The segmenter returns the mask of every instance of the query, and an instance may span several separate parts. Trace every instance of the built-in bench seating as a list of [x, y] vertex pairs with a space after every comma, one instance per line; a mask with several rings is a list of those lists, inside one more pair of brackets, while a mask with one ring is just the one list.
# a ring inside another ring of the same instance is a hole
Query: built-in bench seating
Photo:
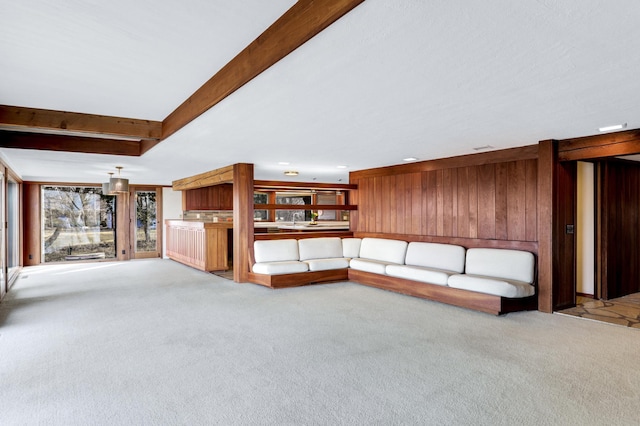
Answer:
[[495, 314], [536, 308], [535, 285], [535, 258], [532, 253], [518, 250], [487, 248], [465, 248], [459, 245], [423, 242], [411, 242], [381, 238], [354, 238], [322, 237], [322, 238], [263, 240], [254, 242], [254, 261], [249, 276], [251, 282], [277, 288], [332, 281], [349, 280], [363, 284]]

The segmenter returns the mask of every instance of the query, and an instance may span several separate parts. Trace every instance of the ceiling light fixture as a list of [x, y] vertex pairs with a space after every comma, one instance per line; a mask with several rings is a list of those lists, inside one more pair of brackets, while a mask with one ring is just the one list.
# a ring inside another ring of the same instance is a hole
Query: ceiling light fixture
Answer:
[[403, 161], [408, 162], [412, 161], [416, 161], [418, 159], [414, 157], [406, 157], [408, 158], [404, 158]]
[[121, 193], [129, 193], [129, 183], [128, 179], [121, 178], [120, 173], [123, 168], [122, 166], [115, 166], [118, 171], [118, 177], [116, 178], [111, 177], [109, 181], [109, 187], [110, 191], [109, 192], [114, 194]]
[[598, 130], [601, 132], [606, 132], [610, 131], [621, 130], [627, 127], [627, 123], [622, 123], [624, 124], [619, 124], [615, 125], [600, 127]]
[[297, 171], [286, 171], [283, 173], [287, 176], [296, 176], [300, 173]]
[[338, 165], [337, 168], [340, 169], [345, 169], [349, 166], [345, 165]]
[[107, 196], [108, 195], [114, 195], [110, 190], [110, 180], [112, 177], [114, 173], [112, 172], [108, 172], [109, 177], [109, 181], [102, 183], [102, 191], [103, 195]]
[[279, 165], [290, 165], [290, 162], [280, 161], [282, 162], [278, 162]]

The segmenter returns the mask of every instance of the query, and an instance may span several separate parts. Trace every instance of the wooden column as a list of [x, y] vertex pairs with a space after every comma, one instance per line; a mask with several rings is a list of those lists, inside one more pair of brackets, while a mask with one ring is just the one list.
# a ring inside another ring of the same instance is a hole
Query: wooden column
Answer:
[[555, 175], [557, 160], [557, 142], [552, 140], [546, 140], [539, 143], [538, 156], [538, 212], [537, 216], [538, 226], [538, 307], [541, 312], [552, 313], [553, 309], [553, 231], [554, 202]]
[[240, 283], [248, 281], [248, 276], [250, 260], [253, 256], [254, 226], [254, 204], [253, 200], [254, 184], [254, 171], [253, 164], [240, 163], [233, 166], [233, 267], [234, 281]]
[[118, 194], [116, 197], [116, 259], [120, 261], [132, 259], [131, 249], [130, 220], [129, 207], [129, 193], [125, 194]]
[[42, 255], [41, 246], [41, 237], [40, 233], [41, 227], [41, 212], [40, 185], [32, 183], [23, 183], [23, 193], [24, 229], [23, 260], [23, 266], [31, 266], [40, 264]]

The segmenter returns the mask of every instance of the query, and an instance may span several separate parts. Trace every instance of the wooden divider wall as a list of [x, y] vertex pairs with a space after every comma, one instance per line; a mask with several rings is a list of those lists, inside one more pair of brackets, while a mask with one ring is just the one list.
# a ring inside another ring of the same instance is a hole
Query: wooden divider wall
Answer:
[[[397, 173], [391, 174], [385, 171], [379, 175], [352, 173], [350, 183], [358, 185], [358, 190], [352, 193], [353, 203], [358, 205], [358, 211], [352, 213], [351, 230], [358, 233], [393, 234], [488, 240], [519, 241], [537, 242], [537, 177], [538, 169], [537, 158], [530, 158], [492, 163], [490, 154], [459, 157], [459, 162], [468, 164], [457, 167], [448, 162], [440, 169], [425, 161], [423, 171], [415, 171], [415, 165], [406, 174], [401, 166], [396, 168]], [[522, 149], [523, 156], [530, 156], [530, 149]]]

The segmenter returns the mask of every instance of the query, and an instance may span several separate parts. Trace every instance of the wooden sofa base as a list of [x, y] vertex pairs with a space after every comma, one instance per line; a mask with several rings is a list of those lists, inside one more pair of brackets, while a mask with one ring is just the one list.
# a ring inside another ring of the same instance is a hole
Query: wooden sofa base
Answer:
[[249, 282], [266, 286], [272, 288], [284, 288], [300, 286], [311, 284], [335, 281], [346, 281], [348, 278], [348, 268], [331, 270], [321, 271], [312, 271], [299, 273], [275, 275], [257, 274], [249, 271]]
[[349, 280], [357, 283], [421, 298], [427, 299], [497, 315], [512, 312], [537, 309], [537, 295], [515, 299], [443, 286], [419, 282], [352, 269], [348, 269], [348, 276]]
[[344, 269], [310, 272], [276, 275], [249, 273], [249, 282], [261, 285], [275, 289], [302, 286], [312, 284], [339, 281], [349, 281], [377, 288], [475, 310], [495, 315], [499, 315], [511, 312], [531, 310], [537, 310], [537, 295], [524, 298], [510, 298], [425, 283], [362, 271], [348, 268]]

